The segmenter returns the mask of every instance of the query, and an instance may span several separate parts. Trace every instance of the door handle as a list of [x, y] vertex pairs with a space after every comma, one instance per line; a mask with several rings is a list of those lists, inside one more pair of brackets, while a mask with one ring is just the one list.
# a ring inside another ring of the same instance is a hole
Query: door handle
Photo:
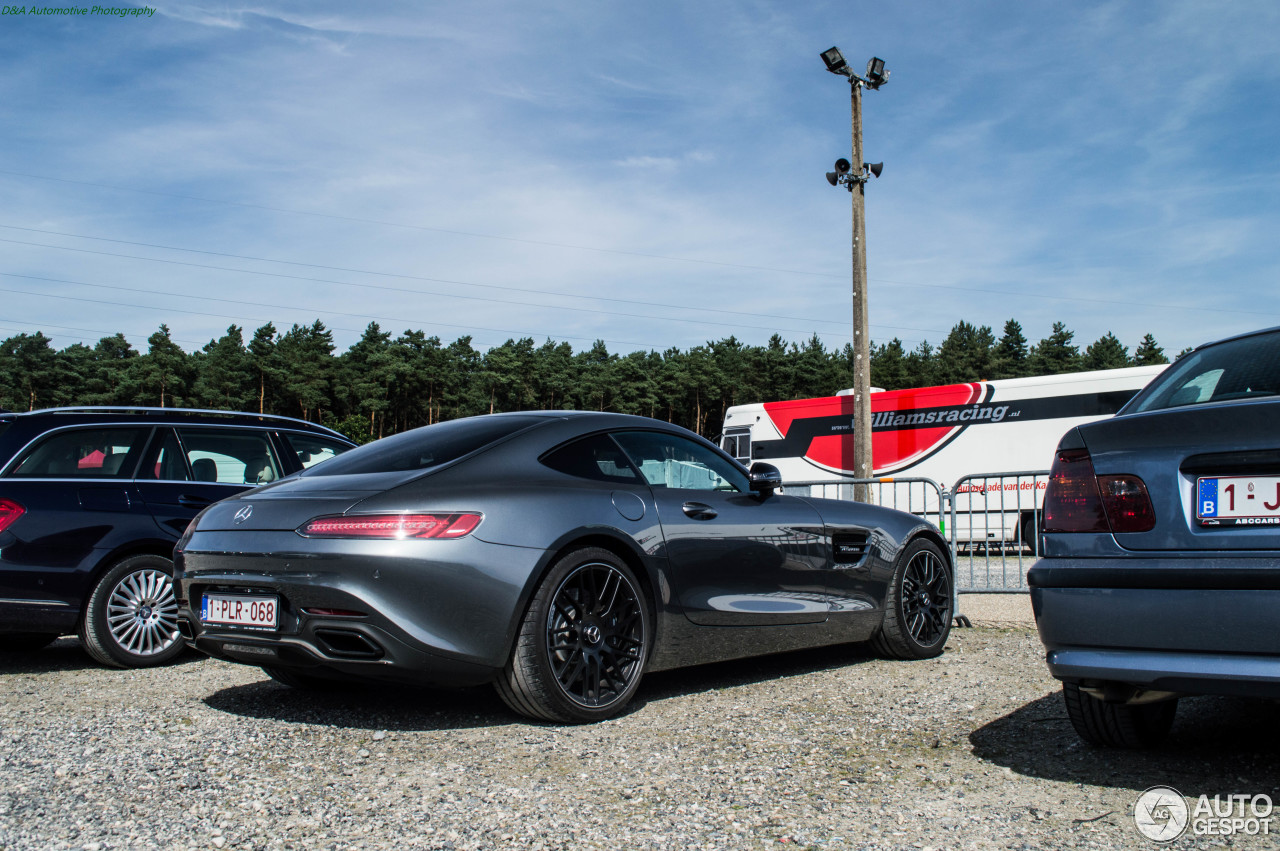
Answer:
[[185, 507], [204, 507], [210, 505], [214, 500], [202, 496], [184, 495], [178, 496], [178, 503]]
[[701, 520], [709, 520], [715, 518], [718, 512], [706, 504], [697, 502], [685, 502], [682, 507], [683, 512], [692, 519]]

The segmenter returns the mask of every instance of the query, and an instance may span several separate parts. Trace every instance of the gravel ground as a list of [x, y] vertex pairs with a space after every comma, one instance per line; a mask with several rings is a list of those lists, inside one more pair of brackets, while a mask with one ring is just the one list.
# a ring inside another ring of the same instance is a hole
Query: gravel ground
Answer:
[[[887, 662], [850, 646], [650, 675], [628, 714], [599, 725], [565, 728], [529, 723], [509, 713], [490, 689], [450, 692], [367, 689], [315, 696], [278, 686], [255, 669], [192, 657], [166, 669], [128, 672], [97, 669], [69, 637], [38, 653], [0, 655], [0, 849], [217, 848], [429, 848], [804, 848], [1005, 849], [1158, 847], [1137, 834], [1130, 812], [1140, 790], [1166, 783], [1189, 795], [1275, 792], [1280, 784], [1280, 709], [1269, 703], [1214, 698], [1184, 701], [1170, 746], [1145, 754], [1098, 751], [1080, 744], [1069, 725], [1034, 631], [1024, 627], [956, 630], [942, 659], [913, 663]], [[1184, 838], [1168, 848], [1276, 848], [1275, 838]]]

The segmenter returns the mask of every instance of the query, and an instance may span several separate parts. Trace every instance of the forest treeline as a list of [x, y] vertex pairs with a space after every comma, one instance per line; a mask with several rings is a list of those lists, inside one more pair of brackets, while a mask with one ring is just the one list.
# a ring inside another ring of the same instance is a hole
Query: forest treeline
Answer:
[[[346, 352], [336, 353], [332, 332], [319, 321], [281, 332], [269, 323], [257, 329], [246, 343], [242, 328], [232, 324], [224, 335], [190, 354], [174, 343], [165, 324], [149, 338], [147, 352], [136, 350], [122, 334], [105, 337], [92, 347], [78, 343], [57, 351], [43, 333], [13, 335], [0, 344], [0, 406], [15, 411], [70, 405], [127, 405], [212, 408], [277, 414], [322, 422], [361, 442], [443, 420], [492, 412], [538, 409], [589, 409], [638, 414], [674, 422], [714, 438], [727, 407], [737, 404], [830, 395], [852, 384], [852, 346], [829, 351], [816, 335], [804, 343], [786, 342], [776, 333], [765, 346], [747, 345], [731, 337], [686, 350], [610, 353], [602, 340], [577, 353], [568, 342], [512, 340], [481, 353], [468, 335], [448, 343], [415, 330], [394, 337], [373, 322]], [[909, 351], [898, 338], [872, 347], [872, 385], [888, 389], [1169, 362], [1150, 333], [1132, 352], [1110, 333], [1081, 349], [1063, 323], [1055, 323], [1051, 335], [1030, 345], [1018, 322], [1010, 319], [998, 339], [990, 328], [959, 321], [937, 348], [926, 341]]]

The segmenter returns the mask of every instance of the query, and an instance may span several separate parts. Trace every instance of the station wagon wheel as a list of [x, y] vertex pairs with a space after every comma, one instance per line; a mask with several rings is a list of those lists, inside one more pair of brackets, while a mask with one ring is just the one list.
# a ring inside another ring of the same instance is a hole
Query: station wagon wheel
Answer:
[[102, 664], [114, 667], [147, 667], [165, 664], [178, 656], [184, 648], [177, 624], [178, 607], [173, 586], [172, 564], [168, 559], [153, 555], [140, 555], [124, 559], [112, 567], [99, 579], [90, 596], [80, 628], [80, 636], [88, 653]]
[[650, 648], [651, 630], [648, 603], [633, 572], [611, 552], [591, 547], [567, 555], [554, 566], [538, 588], [523, 619], [513, 654], [496, 683], [500, 696], [516, 712], [542, 720], [577, 723], [602, 720], [617, 713], [629, 702], [639, 685]]
[[934, 657], [941, 653], [949, 634], [953, 612], [952, 576], [948, 560], [939, 547], [927, 539], [916, 539], [905, 548], [900, 556], [886, 595], [884, 621], [873, 642], [877, 650], [884, 655], [900, 659], [918, 659]]

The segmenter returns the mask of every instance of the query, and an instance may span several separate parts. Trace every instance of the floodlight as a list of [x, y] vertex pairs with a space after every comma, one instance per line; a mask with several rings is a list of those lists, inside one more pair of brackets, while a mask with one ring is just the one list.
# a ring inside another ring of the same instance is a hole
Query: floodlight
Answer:
[[867, 64], [866, 73], [867, 83], [870, 88], [877, 89], [887, 81], [890, 72], [885, 69], [885, 61], [877, 57], [873, 57]]
[[829, 72], [846, 76], [851, 76], [851, 72], [842, 54], [838, 48], [834, 46], [820, 54], [824, 61]]

